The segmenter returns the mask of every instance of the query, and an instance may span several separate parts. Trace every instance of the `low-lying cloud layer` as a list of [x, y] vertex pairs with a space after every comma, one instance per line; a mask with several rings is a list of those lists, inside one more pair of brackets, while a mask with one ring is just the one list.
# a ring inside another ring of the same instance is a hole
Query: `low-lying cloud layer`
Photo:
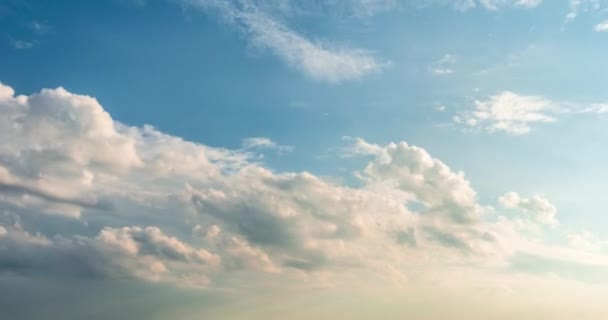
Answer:
[[[593, 237], [562, 233], [557, 227], [556, 208], [542, 196], [507, 193], [494, 204], [482, 204], [463, 172], [455, 171], [422, 148], [402, 142], [376, 145], [359, 138], [347, 138], [346, 156], [369, 158], [368, 164], [355, 173], [359, 180], [356, 187], [332, 182], [308, 172], [276, 172], [257, 162], [252, 146], [278, 146], [270, 140], [261, 138], [245, 140], [246, 149], [233, 151], [190, 142], [163, 133], [151, 127], [131, 127], [114, 121], [94, 98], [69, 92], [62, 88], [48, 89], [28, 96], [16, 95], [6, 84], [0, 88], [0, 274], [30, 277], [127, 279], [165, 283], [173, 286], [205, 288], [285, 287], [296, 288], [359, 286], [411, 287], [413, 283], [438, 283], [469, 287], [471, 282], [451, 277], [454, 272], [473, 272], [488, 285], [503, 288], [507, 283], [496, 280], [510, 274], [536, 274], [540, 270], [526, 270], [525, 259], [544, 259], [546, 271], [568, 279], [577, 279], [577, 272], [562, 273], [554, 264], [567, 263], [575, 268], [605, 268], [608, 264], [603, 243], [598, 240], [582, 251], [580, 243], [592, 241]], [[543, 240], [547, 231], [562, 239], [562, 245], [549, 244]], [[567, 240], [579, 244], [576, 250]]]

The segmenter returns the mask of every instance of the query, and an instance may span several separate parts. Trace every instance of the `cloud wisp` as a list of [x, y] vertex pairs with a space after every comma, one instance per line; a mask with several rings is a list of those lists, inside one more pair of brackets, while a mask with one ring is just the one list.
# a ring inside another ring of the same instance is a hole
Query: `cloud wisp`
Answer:
[[390, 65], [390, 62], [380, 62], [369, 51], [361, 49], [341, 47], [333, 44], [322, 44], [306, 38], [275, 18], [255, 2], [247, 0], [238, 1], [216, 0], [179, 0], [181, 4], [188, 8], [196, 8], [204, 11], [217, 10], [228, 21], [242, 30], [251, 45], [257, 48], [270, 51], [290, 66], [315, 80], [333, 83], [359, 79], [369, 74], [381, 71]]

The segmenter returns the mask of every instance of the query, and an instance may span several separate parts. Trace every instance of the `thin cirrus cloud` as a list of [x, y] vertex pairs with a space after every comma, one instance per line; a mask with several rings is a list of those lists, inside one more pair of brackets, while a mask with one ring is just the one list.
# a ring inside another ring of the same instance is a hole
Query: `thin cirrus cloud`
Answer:
[[279, 154], [284, 154], [292, 152], [296, 148], [289, 145], [281, 145], [274, 141], [268, 138], [264, 137], [249, 137], [242, 139], [242, 146], [243, 150], [258, 149], [265, 149], [275, 151]]
[[545, 123], [557, 122], [562, 115], [570, 114], [574, 115], [581, 114], [592, 113], [596, 114], [608, 112], [608, 107], [602, 103], [583, 105], [565, 102], [553, 101], [547, 98], [541, 96], [521, 95], [509, 91], [505, 91], [492, 96], [485, 100], [476, 100], [472, 109], [461, 113], [454, 117], [454, 122], [465, 127], [481, 129], [490, 132], [505, 132], [510, 134], [519, 135], [527, 134], [531, 131], [533, 126]]
[[[185, 7], [199, 9], [204, 11], [217, 10], [220, 14], [243, 32], [251, 45], [257, 48], [270, 51], [288, 65], [315, 80], [331, 83], [337, 83], [359, 79], [370, 74], [381, 72], [392, 65], [391, 61], [380, 61], [369, 50], [339, 46], [326, 41], [320, 42], [311, 40], [291, 29], [285, 23], [274, 17], [270, 10], [266, 10], [266, 1], [243, 0], [239, 1], [223, 0], [174, 0]], [[393, 0], [359, 0], [357, 1], [322, 1], [313, 5], [306, 2], [294, 1], [285, 1], [282, 6], [283, 10], [288, 12], [287, 16], [292, 15], [297, 11], [317, 10], [321, 7], [327, 10], [345, 10], [355, 16], [362, 18], [369, 17], [399, 6], [399, 1]], [[460, 0], [452, 2], [455, 7], [460, 10], [466, 10], [479, 6], [488, 10], [497, 10], [501, 8], [510, 6], [526, 8], [534, 8], [541, 4], [542, 0]], [[431, 70], [435, 75], [448, 75], [454, 71], [447, 65], [439, 64]]]
[[380, 72], [392, 63], [378, 61], [369, 51], [362, 49], [340, 47], [332, 44], [326, 45], [307, 39], [273, 17], [253, 1], [191, 0], [179, 0], [178, 2], [187, 7], [200, 9], [205, 11], [212, 10], [218, 10], [220, 14], [243, 32], [252, 46], [270, 51], [285, 63], [313, 79], [331, 83], [337, 83], [361, 78], [372, 73]]
[[462, 10], [468, 10], [479, 6], [484, 8], [488, 10], [497, 10], [504, 7], [511, 7], [532, 8], [536, 7], [542, 4], [542, 0], [455, 0], [454, 5], [457, 9]]
[[456, 59], [450, 54], [445, 54], [442, 58], [433, 63], [430, 69], [431, 73], [438, 76], [444, 76], [452, 74], [454, 72], [452, 68], [456, 61]]

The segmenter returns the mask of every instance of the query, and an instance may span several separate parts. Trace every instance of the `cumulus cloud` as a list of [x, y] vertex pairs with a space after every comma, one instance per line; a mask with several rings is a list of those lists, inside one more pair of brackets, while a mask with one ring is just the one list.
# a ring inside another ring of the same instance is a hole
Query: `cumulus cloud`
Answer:
[[[420, 280], [420, 266], [430, 280], [439, 277], [454, 265], [493, 268], [509, 266], [516, 254], [541, 255], [546, 259], [566, 256], [571, 263], [605, 265], [603, 255], [581, 256], [576, 252], [544, 245], [524, 231], [538, 224], [555, 222], [556, 208], [542, 197], [524, 198], [511, 193], [499, 202], [527, 213], [517, 219], [499, 214], [489, 206], [480, 204], [477, 194], [464, 174], [430, 155], [425, 149], [402, 142], [379, 145], [357, 138], [345, 138], [348, 147], [343, 150], [350, 157], [363, 157], [369, 162], [355, 173], [359, 180], [356, 186], [336, 183], [307, 172], [275, 172], [257, 163], [254, 149], [236, 151], [210, 147], [165, 134], [148, 126], [130, 127], [113, 120], [94, 98], [71, 93], [61, 88], [28, 95], [16, 95], [11, 87], [0, 85], [0, 92], [0, 181], [0, 273], [61, 278], [68, 277], [127, 278], [185, 286], [228, 288], [269, 284], [321, 287], [370, 282], [403, 286], [413, 275]], [[249, 140], [251, 145], [269, 146], [269, 140]], [[411, 210], [411, 204], [418, 204], [422, 209]], [[49, 210], [64, 216], [48, 215]]]
[[0, 271], [38, 276], [81, 277], [101, 277], [114, 278], [131, 277], [151, 282], [166, 281], [177, 284], [191, 286], [206, 285], [208, 280], [206, 275], [214, 270], [220, 262], [220, 258], [203, 249], [195, 249], [173, 237], [166, 236], [158, 227], [125, 227], [116, 229], [105, 227], [94, 237], [75, 236], [69, 237], [57, 236], [50, 238], [40, 234], [32, 234], [18, 226], [2, 227], [4, 231], [0, 245]]
[[457, 222], [464, 222], [477, 219], [482, 210], [476, 203], [476, 193], [465, 178], [464, 173], [452, 171], [449, 167], [439, 160], [434, 158], [425, 150], [415, 146], [411, 146], [404, 142], [396, 144], [392, 143], [383, 148], [376, 145], [372, 145], [360, 140], [356, 142], [360, 147], [364, 145], [366, 150], [381, 150], [380, 155], [366, 166], [361, 176], [366, 182], [389, 184], [398, 189], [412, 194], [426, 206], [430, 208], [428, 214], [435, 214], [444, 215]]
[[505, 208], [522, 210], [526, 213], [532, 215], [534, 219], [541, 223], [551, 225], [555, 225], [558, 223], [556, 216], [557, 209], [553, 204], [543, 197], [536, 195], [530, 198], [525, 198], [514, 192], [509, 192], [499, 198], [499, 203]]

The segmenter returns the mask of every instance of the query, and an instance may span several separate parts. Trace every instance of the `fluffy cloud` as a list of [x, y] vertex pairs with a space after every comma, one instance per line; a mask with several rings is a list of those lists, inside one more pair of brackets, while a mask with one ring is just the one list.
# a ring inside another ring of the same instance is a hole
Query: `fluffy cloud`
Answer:
[[547, 99], [537, 96], [524, 96], [506, 91], [491, 97], [487, 100], [483, 101], [479, 100], [475, 101], [475, 109], [456, 118], [456, 122], [465, 124], [472, 127], [481, 127], [491, 132], [496, 131], [503, 131], [514, 134], [524, 134], [529, 132], [533, 123], [553, 122], [557, 120], [552, 114], [560, 109], [558, 105]]
[[[455, 265], [506, 269], [518, 254], [542, 255], [543, 259], [566, 256], [570, 263], [604, 265], [604, 256], [580, 256], [577, 252], [549, 246], [525, 232], [540, 223], [554, 223], [555, 207], [541, 197], [524, 198], [512, 193], [499, 201], [507, 206], [520, 209], [531, 214], [516, 219], [499, 215], [491, 207], [480, 204], [475, 191], [462, 172], [453, 169], [421, 148], [403, 142], [377, 145], [358, 138], [345, 138], [351, 147], [343, 149], [349, 157], [369, 157], [367, 165], [357, 172], [357, 186], [338, 184], [306, 172], [274, 172], [258, 163], [252, 149], [234, 151], [209, 147], [164, 134], [150, 127], [130, 127], [114, 121], [93, 98], [70, 93], [63, 89], [46, 90], [27, 96], [16, 96], [10, 87], [0, 84], [0, 130], [4, 138], [0, 142], [0, 274], [20, 274], [26, 276], [128, 278], [186, 286], [217, 288], [265, 285], [327, 287], [366, 282], [405, 285], [413, 275], [418, 279], [451, 279], [445, 273]], [[268, 140], [250, 140], [251, 145], [268, 145]], [[410, 209], [416, 203], [421, 209]]]
[[364, 141], [358, 140], [357, 145], [368, 145], [366, 149], [382, 151], [378, 157], [367, 165], [362, 174], [362, 178], [369, 183], [377, 183], [388, 184], [397, 189], [411, 194], [429, 208], [429, 214], [437, 214], [448, 217], [457, 222], [464, 222], [478, 219], [482, 209], [476, 204], [476, 194], [462, 172], [455, 172], [438, 159], [433, 158], [424, 149], [414, 146], [410, 146], [404, 142], [396, 144], [392, 143], [383, 148], [379, 146], [368, 144]]
[[543, 224], [555, 225], [559, 222], [556, 219], [556, 215], [557, 209], [553, 204], [543, 197], [536, 195], [530, 198], [523, 198], [517, 193], [513, 192], [509, 192], [499, 198], [499, 203], [505, 208], [522, 210], [526, 213], [532, 215], [534, 219]]
[[203, 249], [195, 249], [173, 237], [166, 236], [158, 227], [125, 227], [116, 229], [107, 227], [102, 229], [96, 237], [73, 236], [68, 238], [57, 235], [52, 239], [40, 234], [31, 234], [17, 225], [5, 228], [0, 245], [0, 266], [2, 270], [35, 276], [84, 277], [105, 277], [112, 278], [131, 277], [153, 282], [166, 281], [187, 286], [199, 286], [208, 284], [207, 274], [213, 272], [219, 264], [220, 258]]
[[608, 112], [608, 107], [605, 103], [581, 104], [566, 102], [553, 101], [547, 98], [540, 96], [533, 96], [521, 95], [507, 91], [492, 96], [485, 100], [475, 100], [473, 110], [463, 112], [455, 116], [453, 120], [457, 123], [470, 128], [480, 128], [489, 132], [501, 131], [512, 134], [519, 135], [528, 134], [531, 130], [533, 125], [544, 123], [557, 122], [560, 116], [567, 115], [600, 114]]

